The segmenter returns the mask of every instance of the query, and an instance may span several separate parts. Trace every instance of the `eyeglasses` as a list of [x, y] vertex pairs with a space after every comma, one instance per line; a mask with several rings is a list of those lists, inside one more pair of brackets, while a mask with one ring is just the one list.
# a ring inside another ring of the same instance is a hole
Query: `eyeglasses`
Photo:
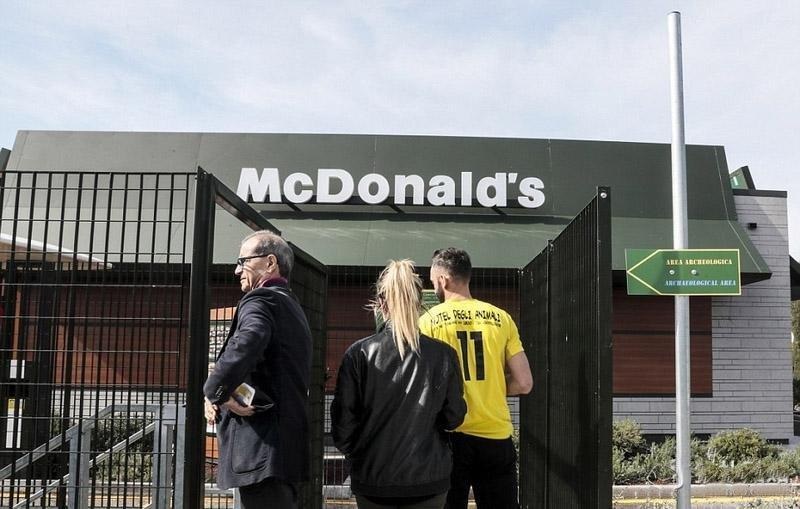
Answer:
[[270, 254], [254, 255], [242, 257], [237, 258], [237, 266], [241, 266], [243, 267], [245, 262], [248, 260], [257, 258], [261, 258], [269, 256], [271, 253]]

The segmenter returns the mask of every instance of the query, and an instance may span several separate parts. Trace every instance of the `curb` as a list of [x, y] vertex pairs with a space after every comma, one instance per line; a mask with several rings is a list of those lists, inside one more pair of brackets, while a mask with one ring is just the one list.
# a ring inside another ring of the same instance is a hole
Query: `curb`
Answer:
[[[692, 497], [706, 498], [715, 497], [775, 497], [800, 496], [800, 483], [766, 483], [736, 484], [714, 483], [712, 484], [693, 484], [690, 491]], [[613, 499], [657, 499], [674, 498], [677, 485], [673, 484], [666, 485], [613, 485]]]

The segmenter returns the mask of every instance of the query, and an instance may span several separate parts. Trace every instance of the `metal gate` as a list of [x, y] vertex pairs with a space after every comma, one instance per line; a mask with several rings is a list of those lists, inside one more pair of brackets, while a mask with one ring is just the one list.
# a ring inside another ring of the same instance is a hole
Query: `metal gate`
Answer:
[[194, 174], [25, 172], [8, 171], [2, 174], [2, 210], [0, 217], [0, 273], [3, 309], [0, 330], [0, 501], [4, 507], [169, 507], [181, 480], [175, 473], [176, 429], [183, 427], [186, 367], [188, 291], [187, 216]]
[[[268, 230], [281, 233], [262, 216], [212, 175], [199, 168], [197, 176], [197, 194], [194, 219], [195, 224], [191, 279], [190, 338], [186, 428], [186, 466], [192, 470], [185, 473], [184, 508], [193, 509], [204, 507], [231, 507], [229, 498], [220, 500], [221, 493], [211, 485], [206, 489], [205, 481], [207, 477], [206, 461], [212, 451], [207, 450], [207, 444], [213, 447], [214, 441], [208, 440], [203, 413], [203, 399], [202, 386], [206, 377], [209, 358], [209, 337], [216, 330], [226, 332], [229, 316], [217, 316], [213, 327], [211, 319], [216, 310], [234, 307], [241, 296], [237, 283], [232, 280], [234, 264], [213, 264], [214, 228], [217, 206], [254, 230]], [[295, 266], [292, 272], [291, 288], [298, 298], [307, 316], [312, 333], [313, 345], [312, 375], [310, 383], [311, 479], [300, 487], [299, 500], [301, 508], [320, 508], [322, 503], [322, 466], [326, 335], [327, 269], [307, 253], [290, 243], [295, 256]], [[223, 283], [227, 274], [228, 284]]]
[[[151, 508], [233, 506], [232, 494], [207, 492], [205, 442], [201, 387], [207, 373], [210, 309], [238, 302], [238, 285], [224, 283], [221, 274], [233, 274], [233, 264], [213, 265], [213, 223], [217, 207], [254, 229], [271, 229], [268, 222], [217, 180], [201, 170], [196, 173], [7, 172], [0, 174], [2, 205], [0, 219], [0, 507], [147, 507]], [[302, 507], [321, 507], [322, 438], [325, 341], [326, 268], [294, 246], [296, 261], [292, 286], [307, 313], [314, 337], [314, 371], [312, 377], [312, 480], [301, 489]], [[211, 292], [210, 283], [227, 291]]]
[[520, 499], [523, 508], [607, 508], [611, 506], [612, 482], [611, 459], [612, 389], [611, 324], [611, 302], [612, 296], [610, 190], [599, 187], [596, 197], [541, 254], [523, 269], [520, 285], [521, 333], [532, 364], [534, 389], [530, 395], [520, 399]]

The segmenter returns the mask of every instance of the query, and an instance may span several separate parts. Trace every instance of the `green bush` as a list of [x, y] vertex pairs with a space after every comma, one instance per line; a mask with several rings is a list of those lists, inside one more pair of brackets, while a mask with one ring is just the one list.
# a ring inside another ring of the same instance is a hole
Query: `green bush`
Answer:
[[647, 460], [649, 471], [649, 476], [645, 481], [655, 483], [667, 483], [674, 482], [676, 478], [675, 472], [676, 438], [670, 437], [660, 444], [652, 444]]
[[744, 462], [750, 462], [776, 455], [778, 451], [777, 447], [769, 443], [754, 430], [747, 428], [723, 431], [710, 438], [708, 442], [707, 457], [715, 463], [732, 466]]
[[[93, 466], [97, 481], [125, 481], [140, 480], [150, 483], [152, 476], [153, 433], [149, 433], [135, 442], [128, 444], [126, 448], [111, 454], [104, 462]], [[123, 442], [127, 439], [143, 429], [151, 421], [129, 415], [97, 420], [92, 428], [89, 446], [93, 458], [105, 452], [118, 443]], [[58, 436], [64, 427], [63, 419], [56, 415], [51, 418], [50, 423], [51, 436]]]
[[618, 450], [622, 455], [624, 459], [631, 458], [646, 451], [646, 446], [644, 438], [641, 433], [641, 426], [632, 419], [614, 421], [612, 428], [612, 447]]
[[[97, 466], [99, 478], [105, 481], [124, 481], [141, 480], [147, 482], [151, 481], [152, 469], [153, 433], [149, 433], [137, 441], [127, 445], [125, 449], [115, 453], [104, 463]], [[119, 418], [100, 420], [92, 430], [92, 449], [99, 453], [111, 449], [114, 445], [125, 441], [138, 432], [144, 429], [148, 422], [140, 418], [131, 418], [130, 416], [124, 419]]]
[[796, 447], [781, 454], [781, 457], [788, 467], [790, 471], [789, 476], [790, 477], [800, 476], [800, 447]]
[[[770, 444], [752, 429], [737, 429], [718, 433], [705, 442], [694, 438], [691, 443], [691, 467], [694, 482], [706, 483], [715, 482], [784, 482], [800, 474], [800, 449], [783, 451], [777, 446]], [[638, 424], [630, 420], [615, 422], [612, 445], [612, 464], [615, 484], [672, 483], [676, 481], [675, 470], [675, 438], [669, 438], [662, 443], [646, 445]]]
[[662, 443], [647, 444], [641, 433], [641, 425], [630, 419], [613, 422], [612, 433], [612, 470], [616, 484], [666, 483], [674, 481], [675, 447], [675, 438], [669, 438]]

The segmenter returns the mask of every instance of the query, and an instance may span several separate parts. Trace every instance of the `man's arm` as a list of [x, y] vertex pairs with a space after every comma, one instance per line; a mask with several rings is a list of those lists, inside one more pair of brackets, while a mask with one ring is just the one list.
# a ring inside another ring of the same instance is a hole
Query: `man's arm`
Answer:
[[532, 376], [528, 359], [524, 351], [522, 351], [509, 358], [506, 363], [506, 375], [507, 395], [510, 396], [527, 394], [532, 390], [533, 384]]
[[264, 352], [271, 339], [274, 323], [266, 304], [260, 299], [252, 299], [243, 304], [239, 310], [239, 322], [237, 328], [204, 384], [204, 393], [209, 402], [221, 406], [228, 403], [235, 389], [255, 367], [259, 360], [263, 358]]

